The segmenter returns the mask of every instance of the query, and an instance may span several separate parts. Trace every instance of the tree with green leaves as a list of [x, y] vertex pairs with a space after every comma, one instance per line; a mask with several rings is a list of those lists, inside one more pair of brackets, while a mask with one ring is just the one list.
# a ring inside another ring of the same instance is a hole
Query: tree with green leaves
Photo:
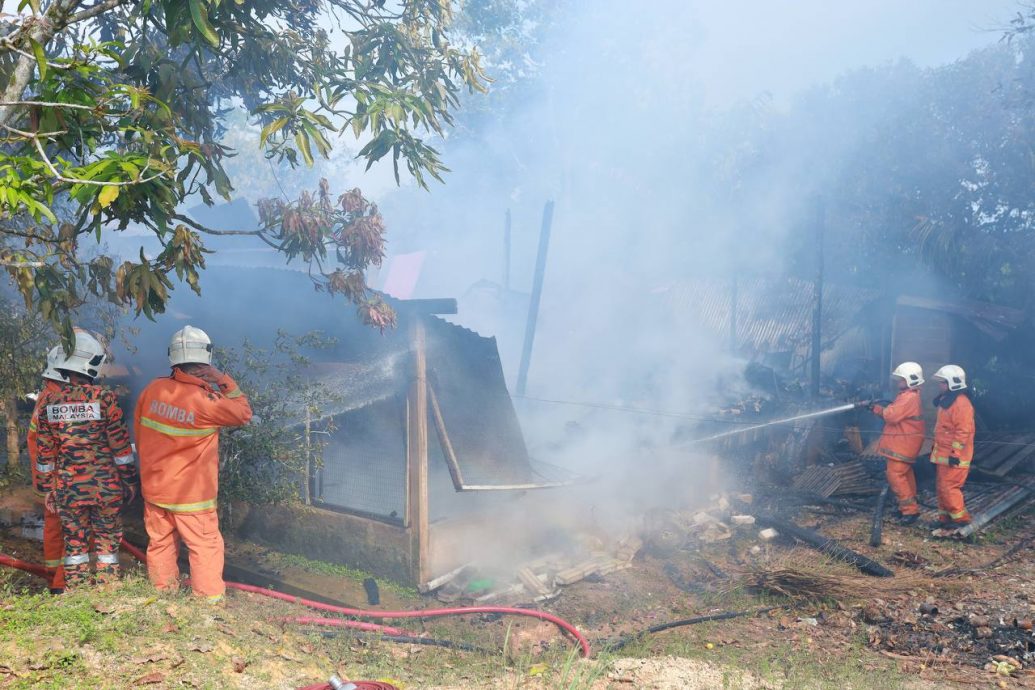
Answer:
[[[256, 235], [287, 258], [305, 261], [318, 288], [346, 297], [368, 322], [383, 327], [392, 324], [391, 310], [364, 285], [363, 269], [380, 263], [384, 253], [383, 222], [375, 207], [356, 190], [335, 196], [326, 182], [311, 194], [261, 204], [259, 228], [218, 231], [204, 226], [180, 211], [183, 202], [196, 195], [208, 203], [229, 198], [235, 186], [223, 163], [236, 152], [224, 143], [223, 114], [242, 107], [262, 126], [256, 145], [272, 160], [297, 165], [331, 153], [333, 137], [349, 134], [363, 143], [357, 155], [369, 165], [390, 159], [398, 181], [401, 167], [422, 187], [446, 171], [438, 153], [421, 136], [445, 134], [463, 91], [484, 91], [486, 81], [476, 50], [456, 48], [450, 41], [455, 0], [23, 0], [0, 20], [0, 259], [27, 303], [70, 339], [74, 312], [91, 294], [150, 316], [163, 310], [176, 278], [198, 292], [206, 251], [203, 236], [217, 234]], [[103, 253], [84, 260], [81, 242], [124, 230], [132, 224], [146, 228], [161, 240], [162, 252], [121, 263]]]
[[20, 405], [24, 403], [26, 394], [39, 390], [42, 370], [47, 350], [54, 345], [54, 335], [48, 324], [41, 320], [28, 318], [23, 307], [0, 295], [0, 411], [5, 421], [6, 452], [8, 469], [18, 467], [21, 447], [20, 442], [19, 417]]
[[311, 378], [311, 360], [308, 354], [334, 347], [335, 340], [315, 330], [297, 337], [279, 330], [271, 348], [260, 348], [245, 340], [240, 348], [221, 348], [215, 353], [219, 367], [230, 373], [247, 393], [254, 415], [253, 422], [245, 426], [226, 430], [220, 440], [220, 504], [223, 510], [231, 510], [234, 502], [241, 500], [260, 505], [300, 500], [310, 504], [309, 479], [322, 464], [322, 453], [328, 434], [333, 431], [333, 424], [322, 411], [340, 402], [342, 394]]

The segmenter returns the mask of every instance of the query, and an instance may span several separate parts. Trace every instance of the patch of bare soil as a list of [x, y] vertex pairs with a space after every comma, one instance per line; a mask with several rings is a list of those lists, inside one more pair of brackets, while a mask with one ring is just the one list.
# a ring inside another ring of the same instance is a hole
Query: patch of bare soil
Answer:
[[620, 658], [615, 660], [608, 678], [594, 685], [594, 690], [608, 690], [617, 684], [635, 688], [651, 688], [655, 690], [713, 690], [717, 688], [727, 688], [731, 690], [772, 690], [783, 686], [759, 679], [750, 673], [698, 660], [669, 656], [647, 658]]

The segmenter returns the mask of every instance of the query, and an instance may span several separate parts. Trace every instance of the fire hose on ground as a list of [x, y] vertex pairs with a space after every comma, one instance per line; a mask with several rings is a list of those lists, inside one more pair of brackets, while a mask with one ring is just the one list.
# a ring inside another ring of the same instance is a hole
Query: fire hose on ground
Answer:
[[[349, 608], [306, 599], [256, 586], [226, 581], [227, 588], [256, 594], [288, 602], [301, 604], [309, 608], [353, 617], [382, 620], [391, 619], [426, 618], [481, 614], [513, 615], [533, 618], [551, 623], [572, 636], [577, 642], [583, 657], [590, 657], [591, 650], [588, 640], [570, 623], [549, 613], [528, 609], [489, 606], [415, 610], [411, 611], [380, 611]], [[366, 623], [359, 626], [346, 624], [357, 622], [322, 618], [306, 618], [306, 624], [333, 627], [348, 627], [367, 632], [382, 632], [387, 636], [418, 637], [404, 630]], [[139, 561], [146, 562], [146, 557], [143, 551], [123, 539], [122, 546]]]
[[51, 577], [45, 567], [41, 565], [25, 562], [7, 555], [0, 553], [0, 565], [9, 567], [27, 572], [45, 579]]
[[[229, 589], [262, 595], [271, 598], [303, 605], [309, 608], [355, 617], [381, 620], [390, 619], [427, 618], [482, 614], [509, 615], [528, 617], [552, 623], [563, 631], [568, 633], [577, 641], [582, 657], [589, 657], [591, 653], [589, 642], [575, 626], [560, 618], [549, 613], [528, 609], [489, 606], [401, 611], [382, 611], [358, 609], [323, 603], [251, 585], [228, 581], [224, 585]], [[388, 636], [417, 637], [404, 630], [370, 623], [311, 617], [303, 617], [295, 622], [302, 624], [352, 628], [364, 632], [381, 632]], [[44, 567], [0, 554], [0, 564], [22, 570], [43, 578], [49, 575]], [[129, 553], [142, 562], [147, 562], [143, 551], [123, 539], [121, 544]]]
[[642, 631], [624, 636], [611, 643], [604, 645], [607, 652], [615, 652], [641, 639], [647, 635], [681, 627], [690, 626], [710, 622], [727, 620], [752, 615], [761, 615], [784, 607], [766, 607], [756, 609], [737, 611], [727, 611], [719, 613], [672, 621], [652, 626]]

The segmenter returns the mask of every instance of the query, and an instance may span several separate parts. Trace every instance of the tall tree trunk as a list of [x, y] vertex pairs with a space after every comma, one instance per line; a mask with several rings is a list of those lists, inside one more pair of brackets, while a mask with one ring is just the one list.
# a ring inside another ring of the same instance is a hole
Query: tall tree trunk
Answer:
[[31, 40], [46, 48], [55, 35], [66, 28], [69, 19], [82, 0], [57, 0], [42, 15], [37, 17], [15, 39], [22, 53], [16, 53], [8, 49], [3, 52], [9, 55], [17, 55], [14, 66], [2, 88], [0, 110], [0, 125], [12, 123], [18, 113], [24, 110], [23, 106], [14, 104], [22, 99], [37, 64], [32, 52]]
[[11, 469], [17, 468], [19, 461], [19, 431], [17, 421], [17, 407], [15, 398], [12, 396], [4, 400], [2, 406], [6, 421], [6, 442], [8, 467]]
[[303, 501], [304, 505], [312, 505], [312, 496], [311, 485], [313, 477], [311, 437], [311, 409], [307, 403], [305, 412], [304, 435], [305, 473], [302, 484], [303, 496]]

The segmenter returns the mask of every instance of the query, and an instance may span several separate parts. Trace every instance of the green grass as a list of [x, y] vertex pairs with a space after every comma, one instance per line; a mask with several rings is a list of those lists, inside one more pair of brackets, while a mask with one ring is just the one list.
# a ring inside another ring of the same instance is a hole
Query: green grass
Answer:
[[725, 668], [723, 689], [735, 690], [745, 684], [747, 674], [781, 687], [814, 690], [868, 690], [872, 688], [895, 690], [907, 687], [907, 677], [899, 672], [891, 662], [876, 661], [868, 654], [861, 633], [852, 638], [850, 643], [835, 653], [819, 647], [812, 648], [807, 644], [776, 640], [762, 647], [745, 647], [715, 643], [733, 633], [720, 622], [673, 630], [659, 637], [643, 639], [621, 650], [624, 656], [643, 657], [667, 655], [697, 660]]
[[[348, 578], [361, 583], [367, 578], [373, 577], [370, 573], [344, 565], [310, 559], [299, 555], [271, 552], [267, 559], [274, 565], [297, 568], [308, 572], [322, 575]], [[381, 590], [392, 591], [403, 597], [410, 598], [416, 598], [420, 595], [415, 588], [407, 587], [391, 581], [374, 577]]]
[[[484, 654], [396, 643], [378, 638], [344, 634], [326, 638], [320, 632], [277, 624], [277, 616], [306, 615], [307, 611], [293, 604], [231, 592], [224, 606], [212, 606], [185, 593], [157, 594], [140, 572], [130, 573], [116, 590], [80, 589], [58, 597], [27, 592], [27, 587], [39, 586], [22, 575], [0, 568], [0, 687], [19, 689], [127, 688], [150, 674], [161, 673], [161, 687], [236, 688], [294, 688], [316, 682], [339, 670], [357, 679], [394, 679], [409, 690], [442, 684], [481, 688], [492, 682], [512, 683], [515, 688], [586, 690], [608, 670], [607, 659], [582, 660], [570, 645], [559, 643], [541, 654], [530, 649]], [[429, 635], [499, 650], [509, 649], [502, 641], [508, 630], [501, 623], [467, 619], [437, 620], [426, 629]], [[245, 667], [242, 673], [234, 671], [234, 662]], [[420, 631], [422, 625], [413, 621], [409, 628]]]

